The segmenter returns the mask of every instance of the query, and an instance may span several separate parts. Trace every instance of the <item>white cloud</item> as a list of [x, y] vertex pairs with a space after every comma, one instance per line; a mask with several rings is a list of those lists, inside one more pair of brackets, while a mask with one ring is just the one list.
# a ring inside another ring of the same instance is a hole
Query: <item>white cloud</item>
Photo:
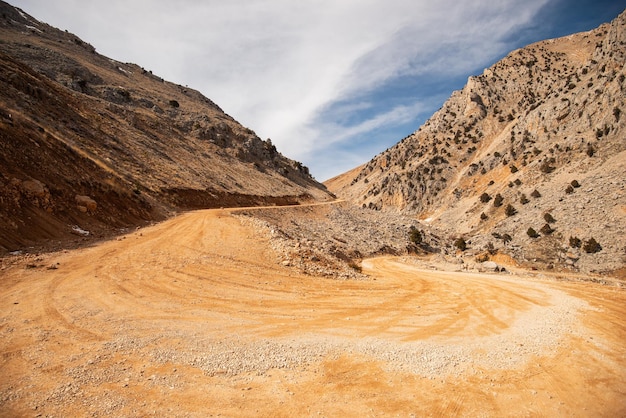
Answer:
[[319, 128], [324, 134], [324, 138], [315, 138], [317, 144], [326, 147], [338, 142], [342, 142], [355, 137], [366, 134], [369, 132], [395, 124], [402, 124], [414, 119], [417, 115], [423, 111], [425, 106], [419, 102], [409, 106], [398, 106], [384, 113], [380, 113], [369, 119], [364, 120], [357, 124], [346, 127], [334, 124], [328, 124]]
[[[133, 0], [86, 1], [82, 0], [14, 0], [14, 4], [43, 21], [73, 32], [112, 58], [136, 63], [167, 79], [199, 90], [238, 120], [264, 138], [270, 137], [282, 153], [296, 159], [313, 155], [316, 150], [337, 145], [354, 137], [406, 119], [409, 115], [420, 111], [420, 105], [393, 105], [369, 114], [368, 119], [344, 126], [339, 119], [320, 120], [322, 110], [339, 101], [346, 102], [343, 111], [377, 105], [362, 98], [399, 76], [412, 76], [429, 73], [458, 74], [478, 66], [506, 51], [505, 38], [529, 22], [547, 0], [434, 1], [426, 0], [211, 0], [207, 1]], [[358, 103], [348, 103], [355, 94], [360, 97]]]

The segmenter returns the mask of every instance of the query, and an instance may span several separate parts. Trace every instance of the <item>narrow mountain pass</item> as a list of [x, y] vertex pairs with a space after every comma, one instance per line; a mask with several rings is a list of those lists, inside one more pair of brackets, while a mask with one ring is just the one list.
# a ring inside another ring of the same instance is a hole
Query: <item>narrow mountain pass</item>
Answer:
[[398, 416], [623, 416], [626, 412], [626, 353], [626, 292], [615, 286], [508, 275], [455, 273], [421, 270], [407, 258], [383, 257], [363, 261], [368, 280], [339, 280], [309, 276], [281, 264], [270, 244], [270, 233], [237, 215], [237, 210], [219, 209], [192, 212], [89, 248], [39, 256], [2, 259], [0, 275], [0, 416]]

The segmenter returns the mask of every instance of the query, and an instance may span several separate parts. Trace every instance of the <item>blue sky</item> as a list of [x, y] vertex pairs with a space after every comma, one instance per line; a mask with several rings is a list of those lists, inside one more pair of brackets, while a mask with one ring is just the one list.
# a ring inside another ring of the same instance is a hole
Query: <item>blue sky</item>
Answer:
[[135, 63], [170, 81], [199, 90], [241, 123], [255, 131], [262, 139], [270, 138], [282, 153], [307, 165], [315, 177], [322, 181], [362, 164], [416, 130], [441, 106], [454, 90], [462, 88], [470, 75], [476, 75], [513, 50], [533, 42], [592, 29], [613, 19], [626, 8], [626, 0], [338, 0], [8, 0], [41, 21], [73, 33], [95, 46], [98, 52], [116, 60]]

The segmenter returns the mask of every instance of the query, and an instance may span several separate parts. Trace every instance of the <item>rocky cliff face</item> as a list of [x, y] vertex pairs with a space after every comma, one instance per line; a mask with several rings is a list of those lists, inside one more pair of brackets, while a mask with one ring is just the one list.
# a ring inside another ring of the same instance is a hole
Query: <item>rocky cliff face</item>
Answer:
[[270, 203], [296, 203], [303, 200], [329, 198], [329, 192], [310, 176], [306, 167], [281, 155], [270, 140], [261, 140], [253, 131], [242, 126], [199, 92], [166, 81], [137, 65], [118, 62], [98, 54], [92, 46], [73, 35], [54, 28], [5, 3], [0, 3], [0, 253], [47, 240], [63, 239], [77, 230], [103, 233], [164, 218], [169, 212], [183, 209]]
[[[421, 128], [356, 171], [327, 183], [332, 190], [364, 207], [379, 210], [395, 210], [414, 215], [449, 232], [451, 242], [460, 237], [469, 242], [471, 251], [491, 250], [511, 253], [520, 261], [543, 267], [561, 266], [575, 269], [604, 271], [620, 268], [625, 264], [626, 244], [626, 129], [626, 79], [626, 12], [609, 24], [605, 24], [592, 31], [537, 43], [513, 52], [478, 76], [470, 77], [464, 89], [453, 93], [447, 102]], [[592, 245], [585, 247], [593, 239], [600, 244], [602, 251]]]

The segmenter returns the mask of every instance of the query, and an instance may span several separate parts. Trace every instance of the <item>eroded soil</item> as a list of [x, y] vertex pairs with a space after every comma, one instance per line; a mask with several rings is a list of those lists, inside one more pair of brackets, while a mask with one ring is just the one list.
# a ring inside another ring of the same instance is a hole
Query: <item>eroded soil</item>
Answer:
[[26, 259], [3, 259], [0, 268], [0, 416], [15, 416], [423, 416], [626, 416], [626, 292], [617, 286], [516, 275], [488, 275], [427, 271], [399, 258], [388, 257], [365, 260], [362, 267], [369, 280], [338, 280], [302, 275], [280, 263], [263, 231], [251, 228], [225, 209], [189, 213], [94, 247]]

